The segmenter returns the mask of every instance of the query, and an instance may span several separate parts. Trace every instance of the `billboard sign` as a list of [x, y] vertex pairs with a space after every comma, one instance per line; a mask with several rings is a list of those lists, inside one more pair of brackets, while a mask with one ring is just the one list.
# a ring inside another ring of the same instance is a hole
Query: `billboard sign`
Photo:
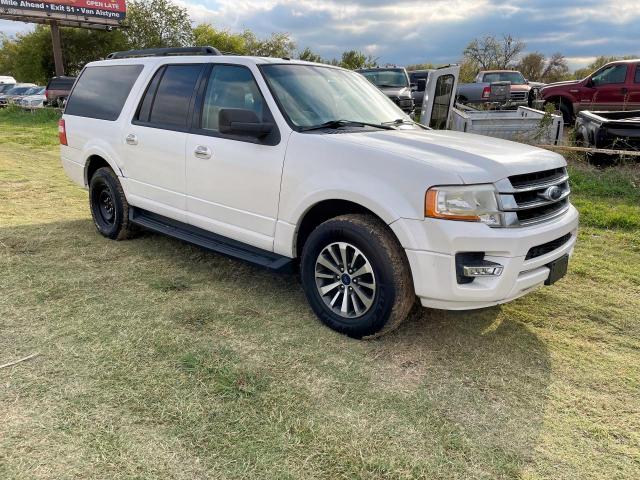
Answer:
[[54, 19], [62, 25], [95, 24], [110, 25], [117, 25], [126, 17], [126, 5], [125, 0], [57, 0], [49, 1], [27, 0], [0, 0], [0, 18], [26, 21], [31, 22], [48, 23]]

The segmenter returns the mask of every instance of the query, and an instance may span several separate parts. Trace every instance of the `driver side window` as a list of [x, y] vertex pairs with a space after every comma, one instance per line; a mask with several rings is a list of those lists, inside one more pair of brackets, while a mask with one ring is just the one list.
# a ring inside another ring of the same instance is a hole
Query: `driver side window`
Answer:
[[627, 72], [627, 65], [613, 65], [604, 69], [592, 77], [592, 81], [594, 86], [599, 86], [611, 84], [621, 84], [625, 83]]
[[265, 113], [266, 107], [264, 99], [258, 87], [250, 70], [244, 66], [226, 65], [216, 65], [212, 70], [206, 89], [203, 108], [201, 125], [203, 129], [217, 132], [219, 128], [219, 114], [222, 109], [241, 109], [254, 111], [260, 121], [265, 121]]

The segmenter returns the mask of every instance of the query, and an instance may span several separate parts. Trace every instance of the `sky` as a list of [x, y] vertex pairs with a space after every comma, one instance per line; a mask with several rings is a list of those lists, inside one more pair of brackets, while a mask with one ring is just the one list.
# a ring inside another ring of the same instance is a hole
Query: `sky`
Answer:
[[[509, 33], [526, 42], [528, 52], [536, 51], [549, 55], [559, 51], [566, 56], [572, 69], [583, 67], [600, 55], [640, 55], [640, 0], [539, 0], [533, 1], [475, 0], [318, 0], [174, 0], [188, 9], [194, 23], [208, 22], [217, 27], [237, 31], [249, 28], [259, 36], [266, 36], [273, 32], [289, 32], [300, 50], [307, 47], [327, 58], [339, 57], [344, 50], [357, 49], [377, 57], [380, 64], [391, 63], [401, 65], [420, 63], [446, 64], [458, 61], [464, 48], [473, 38], [491, 34], [498, 36]], [[0, 21], [0, 31], [10, 35], [29, 28], [25, 23]]]

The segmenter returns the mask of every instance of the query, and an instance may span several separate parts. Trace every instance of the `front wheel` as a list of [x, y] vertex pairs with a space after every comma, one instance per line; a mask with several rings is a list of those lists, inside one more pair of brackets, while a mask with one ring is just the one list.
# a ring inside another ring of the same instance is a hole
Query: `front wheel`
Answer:
[[313, 231], [304, 245], [301, 262], [301, 274], [304, 291], [312, 308], [321, 321], [334, 330], [354, 338], [373, 337], [382, 335], [394, 329], [405, 319], [413, 305], [415, 298], [411, 274], [405, 253], [385, 223], [370, 215], [355, 214], [342, 216], [326, 221]]

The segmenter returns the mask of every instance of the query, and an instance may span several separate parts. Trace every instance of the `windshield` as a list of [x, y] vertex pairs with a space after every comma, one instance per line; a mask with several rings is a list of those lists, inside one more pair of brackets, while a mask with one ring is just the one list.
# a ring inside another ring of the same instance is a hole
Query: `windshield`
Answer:
[[0, 93], [3, 93], [8, 91], [15, 87], [12, 85], [14, 84], [0, 84]]
[[368, 82], [360, 74], [336, 68], [308, 65], [277, 65], [265, 65], [261, 67], [264, 76], [286, 117], [297, 127], [303, 128], [317, 126], [331, 121], [342, 120], [380, 124], [401, 119], [410, 122], [409, 117], [405, 114], [379, 90]]
[[6, 92], [10, 95], [20, 95], [24, 93], [33, 87], [16, 87]]
[[409, 85], [405, 71], [402, 69], [375, 69], [377, 70], [365, 71], [359, 71], [359, 73], [372, 83], [378, 87], [392, 87], [399, 88], [406, 87]]
[[514, 85], [518, 85], [525, 84], [525, 80], [523, 76], [520, 72], [495, 72], [491, 73], [484, 74], [484, 82], [489, 83], [507, 81]]

